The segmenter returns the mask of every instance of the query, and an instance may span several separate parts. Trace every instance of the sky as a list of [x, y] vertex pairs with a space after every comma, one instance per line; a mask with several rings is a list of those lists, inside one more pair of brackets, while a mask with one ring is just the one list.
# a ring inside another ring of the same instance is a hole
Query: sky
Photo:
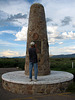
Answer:
[[25, 56], [26, 54], [27, 35], [28, 24], [30, 8], [32, 4], [37, 3], [39, 3], [43, 5], [44, 6], [46, 21], [47, 28], [47, 32], [49, 47], [49, 54], [52, 55], [68, 54], [72, 54], [75, 53], [75, 0], [0, 0], [0, 57], [3, 56], [9, 57], [20, 56]]

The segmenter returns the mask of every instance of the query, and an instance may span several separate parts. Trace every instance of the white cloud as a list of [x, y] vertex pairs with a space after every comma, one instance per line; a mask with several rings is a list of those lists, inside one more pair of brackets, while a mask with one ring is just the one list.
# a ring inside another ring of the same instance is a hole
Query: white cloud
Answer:
[[0, 34], [6, 33], [10, 34], [13, 34], [13, 36], [16, 32], [17, 31], [9, 30], [3, 30], [5, 31], [0, 31]]
[[65, 40], [67, 38], [67, 34], [68, 33], [64, 32], [63, 31], [62, 36]]
[[[66, 32], [64, 31], [72, 31], [70, 30], [74, 31], [75, 30], [72, 26], [72, 22], [73, 24], [75, 21], [75, 13], [74, 15], [75, 7], [75, 1], [73, 0], [40, 0], [40, 3], [44, 5], [46, 18], [47, 18], [47, 17], [52, 19], [53, 21], [49, 23], [48, 24], [48, 25], [55, 24], [55, 23], [58, 24], [58, 30], [62, 32], [62, 31]], [[66, 16], [70, 16], [72, 19], [71, 23], [70, 24], [70, 25], [65, 26], [61, 27], [61, 20], [63, 20]]]
[[[53, 16], [51, 17], [56, 19], [57, 17], [57, 21], [59, 17], [59, 20], [61, 16], [62, 18], [65, 14], [65, 16], [68, 15], [74, 15], [74, 11], [75, 7], [74, 4], [75, 6], [75, 1], [73, 0], [69, 1], [71, 0], [43, 0], [39, 1], [44, 5], [46, 11], [46, 15], [49, 16]], [[72, 5], [72, 6], [71, 7], [71, 5]], [[68, 14], [68, 12], [69, 12], [69, 13]]]
[[[6, 1], [1, 2], [0, 0], [0, 9], [1, 15], [0, 13], [1, 18], [0, 19], [1, 19], [0, 23], [1, 27], [3, 25], [4, 26], [5, 25], [9, 25], [8, 23], [12, 24], [11, 25], [18, 26], [22, 26], [26, 25], [27, 27], [28, 23], [28, 19], [30, 7], [31, 4], [26, 0], [27, 1], [21, 0], [15, 0], [17, 1], [13, 0], [7, 0], [7, 4]], [[23, 18], [19, 19], [21, 18], [17, 19], [11, 21], [7, 20], [10, 19], [11, 14], [13, 16], [21, 13], [23, 15], [25, 15], [26, 13], [27, 17], [28, 18]], [[5, 18], [5, 16], [6, 16], [6, 17]], [[6, 19], [3, 19], [4, 18]]]
[[56, 26], [47, 26], [47, 30], [51, 37], [56, 37], [58, 35], [54, 33], [58, 32], [57, 31], [57, 28], [59, 27]]
[[12, 22], [13, 25], [16, 26], [28, 26], [28, 19], [17, 19], [17, 20]]
[[[71, 30], [71, 32], [67, 32], [59, 33], [58, 31], [58, 27], [56, 26], [48, 26], [47, 28], [48, 38], [48, 42], [51, 44], [58, 43], [59, 44], [63, 44], [62, 40], [69, 39], [75, 39], [75, 32], [74, 34]], [[24, 26], [22, 27], [24, 28], [20, 29], [22, 30], [17, 33], [16, 33], [15, 37], [16, 36], [15, 42], [16, 41], [26, 41], [27, 39], [27, 30], [28, 28]]]
[[48, 41], [49, 44], [54, 44], [55, 42], [55, 38], [50, 38]]
[[70, 54], [75, 53], [75, 46], [70, 46], [72, 47], [68, 46], [70, 47], [64, 47], [60, 49], [60, 50], [64, 53]]
[[57, 55], [64, 54], [71, 54], [75, 53], [75, 46], [73, 45], [74, 46], [69, 47], [71, 46], [63, 47], [60, 46], [56, 47], [49, 47], [49, 54]]
[[54, 43], [62, 44], [61, 39], [62, 39], [61, 35], [58, 30], [58, 26], [47, 26], [48, 39], [49, 44], [56, 44]]
[[57, 26], [47, 26], [48, 39], [48, 42], [51, 43], [55, 43], [55, 37], [59, 36], [58, 35], [57, 30]]
[[0, 56], [11, 57], [24, 56], [25, 56], [25, 52], [22, 52], [14, 51], [7, 49], [9, 50], [6, 50], [2, 52], [0, 52]]
[[72, 30], [71, 32], [63, 32], [61, 36], [64, 38], [62, 39], [75, 39], [75, 34]]
[[27, 0], [26, 1], [22, 0], [15, 0], [17, 1], [13, 0], [8, 0], [7, 4], [6, 1], [2, 2], [0, 2], [0, 10], [1, 10], [9, 14], [9, 15], [14, 14], [12, 15], [19, 13], [23, 13], [24, 15], [27, 11], [28, 13], [28, 11], [30, 7], [30, 3], [27, 2]]
[[16, 51], [7, 50], [7, 51], [0, 52], [1, 57], [2, 56], [11, 57], [15, 56], [19, 56], [19, 53]]
[[[65, 44], [64, 40], [75, 39], [75, 32], [74, 34], [75, 28], [74, 29], [75, 25], [75, 13], [74, 15], [75, 7], [75, 1], [73, 0], [40, 0], [38, 1], [36, 0], [36, 2], [41, 2], [39, 3], [43, 4], [45, 11], [46, 18], [49, 18], [53, 20], [47, 23], [48, 24], [47, 28], [48, 36], [48, 41], [50, 44], [54, 44], [57, 43], [61, 45], [62, 43], [64, 47], [64, 43]], [[1, 20], [2, 18], [4, 19], [9, 17], [10, 19], [10, 15], [14, 15], [13, 16], [18, 14], [21, 13], [22, 15], [27, 14], [27, 18], [25, 19], [16, 19], [10, 22], [13, 24], [11, 25], [20, 26], [23, 27], [22, 30], [16, 33], [16, 37], [15, 41], [26, 41], [27, 39], [27, 27], [24, 27], [22, 26], [28, 26], [28, 20], [29, 12], [31, 4], [26, 0], [15, 0], [17, 1], [13, 0], [6, 0], [10, 2], [5, 3], [7, 2], [4, 0], [3, 1], [5, 2], [1, 4], [1, 1], [0, 4], [1, 16], [2, 14]], [[53, 48], [51, 47], [52, 52], [53, 52], [55, 55], [57, 51], [57, 54], [65, 53], [66, 52], [68, 53], [75, 52], [75, 50], [72, 48], [66, 47], [62, 48], [58, 47], [59, 48], [55, 47]], [[61, 27], [61, 19], [62, 21], [65, 17], [66, 16], [70, 16], [72, 19], [71, 23], [69, 24], [71, 25]], [[19, 46], [19, 44], [10, 43], [6, 41], [1, 41], [0, 39], [0, 44], [6, 46]], [[4, 30], [6, 31], [0, 31], [0, 34], [4, 33], [8, 33], [15, 34], [15, 31], [7, 30], [8, 31]], [[57, 24], [59, 26], [52, 26], [53, 23], [53, 25]], [[71, 26], [73, 25], [74, 27]], [[22, 46], [24, 46], [23, 44]]]
[[59, 42], [59, 44], [63, 44], [63, 42]]
[[47, 26], [48, 40], [49, 43], [52, 44], [59, 43], [57, 44], [62, 44], [63, 43], [62, 40], [73, 39], [75, 39], [75, 33], [72, 31], [66, 32], [62, 32], [62, 33], [58, 31], [58, 26]]
[[74, 34], [71, 30], [71, 32], [68, 32], [68, 37], [72, 39], [75, 39], [75, 32]]
[[[55, 37], [59, 36], [58, 35], [57, 31], [56, 33], [57, 27], [53, 26], [54, 27], [49, 26], [47, 27], [48, 35], [48, 42], [50, 43], [54, 43], [55, 41]], [[28, 28], [24, 26], [23, 27], [21, 30], [22, 31], [20, 31], [15, 35], [16, 37], [15, 41], [26, 41], [27, 39], [27, 30]]]
[[[71, 30], [71, 32], [67, 32], [59, 33], [58, 31], [58, 27], [56, 26], [47, 26], [48, 40], [49, 44], [53, 44], [57, 43], [61, 45], [62, 43], [63, 45], [62, 39], [64, 41], [66, 39], [75, 39], [75, 32], [74, 34]], [[26, 41], [27, 39], [27, 30], [28, 28], [24, 26], [23, 27], [21, 30], [22, 31], [20, 31], [15, 35], [16, 37], [15, 41]]]
[[74, 28], [75, 28], [75, 22], [72, 23]]
[[21, 44], [13, 43], [6, 41], [0, 39], [0, 45], [4, 46], [15, 47], [20, 47], [18, 46], [22, 47], [25, 47], [26, 45], [25, 44]]
[[16, 37], [15, 41], [26, 41], [27, 39], [27, 27], [24, 27], [24, 25], [21, 31], [20, 31], [15, 35]]
[[8, 14], [0, 10], [0, 19], [4, 19], [8, 18]]

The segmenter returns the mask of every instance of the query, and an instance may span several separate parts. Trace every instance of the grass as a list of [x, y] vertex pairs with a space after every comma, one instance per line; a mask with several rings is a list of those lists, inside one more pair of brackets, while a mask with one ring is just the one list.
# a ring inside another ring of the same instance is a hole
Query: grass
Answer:
[[[64, 71], [72, 73], [74, 76], [75, 74], [75, 58], [50, 58], [50, 60], [51, 66], [50, 64], [51, 70], [61, 71]], [[75, 93], [75, 79], [74, 82], [69, 85], [67, 90], [65, 91], [68, 92]], [[72, 68], [72, 61], [74, 64], [74, 68]]]
[[68, 92], [75, 93], [75, 82], [74, 82], [69, 85], [67, 90], [66, 91]]
[[16, 67], [14, 68], [18, 67], [22, 69], [24, 69], [25, 62], [25, 58], [0, 58], [0, 68], [11, 68]]
[[[75, 58], [50, 58], [50, 69], [53, 70], [60, 71], [64, 71], [69, 72], [75, 75]], [[11, 68], [16, 67], [14, 68], [18, 67], [22, 69], [24, 69], [25, 61], [25, 59], [23, 58], [0, 58], [0, 68]], [[68, 92], [72, 92], [75, 93], [75, 82], [71, 83], [73, 84], [70, 84], [67, 90]], [[74, 67], [72, 70], [72, 61], [74, 63]], [[0, 83], [1, 81], [1, 76], [0, 78]]]
[[[69, 73], [75, 74], [75, 58], [50, 58], [50, 61], [51, 65], [50, 66], [51, 70], [64, 71], [71, 72]], [[72, 70], [72, 61], [74, 64], [74, 68]]]

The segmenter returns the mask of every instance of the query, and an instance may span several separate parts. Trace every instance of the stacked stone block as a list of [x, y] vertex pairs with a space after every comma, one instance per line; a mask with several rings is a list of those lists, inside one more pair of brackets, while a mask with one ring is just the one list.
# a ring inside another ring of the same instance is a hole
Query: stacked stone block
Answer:
[[64, 83], [50, 84], [26, 84], [12, 83], [14, 82], [10, 83], [12, 82], [3, 81], [2, 80], [4, 89], [8, 90], [14, 93], [25, 94], [34, 94], [32, 95], [37, 94], [48, 94], [57, 93], [61, 93], [65, 92], [68, 87], [73, 81], [71, 79], [70, 81], [62, 82]]
[[[27, 48], [26, 53], [25, 68], [25, 74], [28, 75], [29, 75], [29, 54], [28, 50], [30, 47], [30, 42], [34, 41], [36, 46], [38, 61], [38, 75], [46, 75], [50, 74], [50, 70], [49, 57], [49, 53], [48, 42], [47, 35], [46, 24], [45, 15], [44, 8], [41, 4], [37, 3], [36, 3], [32, 5], [30, 9], [29, 22], [28, 26], [27, 41]], [[33, 73], [34, 75], [34, 71], [33, 69]]]

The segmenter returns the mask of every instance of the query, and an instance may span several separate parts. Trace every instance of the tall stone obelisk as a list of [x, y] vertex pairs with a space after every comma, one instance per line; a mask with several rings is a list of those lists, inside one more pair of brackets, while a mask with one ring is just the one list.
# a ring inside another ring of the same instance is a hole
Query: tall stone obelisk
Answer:
[[[27, 48], [26, 53], [25, 68], [25, 74], [28, 75], [29, 75], [29, 55], [28, 50], [30, 46], [30, 42], [34, 41], [36, 45], [37, 52], [38, 62], [38, 75], [46, 75], [50, 74], [50, 66], [49, 61], [50, 63], [49, 58], [49, 51], [48, 44], [47, 33], [46, 24], [45, 15], [44, 8], [41, 4], [37, 3], [36, 3], [32, 5], [30, 9], [29, 22], [28, 26], [27, 41]], [[34, 74], [34, 69], [33, 72]]]

